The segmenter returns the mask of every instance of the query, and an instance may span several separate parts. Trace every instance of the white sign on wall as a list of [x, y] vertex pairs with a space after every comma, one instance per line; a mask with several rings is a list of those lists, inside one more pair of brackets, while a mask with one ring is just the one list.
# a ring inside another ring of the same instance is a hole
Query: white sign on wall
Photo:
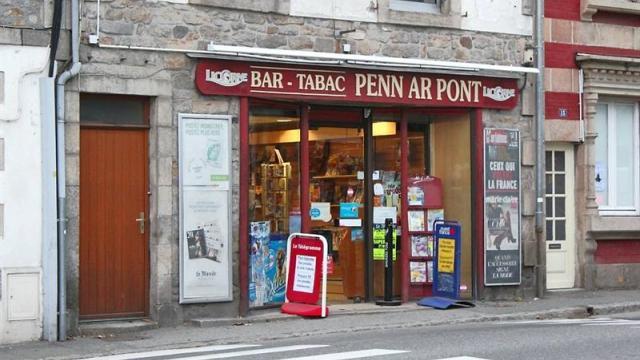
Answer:
[[180, 210], [180, 303], [196, 303], [232, 300], [231, 205], [231, 173], [231, 116], [226, 116], [187, 114], [179, 114], [179, 154]]

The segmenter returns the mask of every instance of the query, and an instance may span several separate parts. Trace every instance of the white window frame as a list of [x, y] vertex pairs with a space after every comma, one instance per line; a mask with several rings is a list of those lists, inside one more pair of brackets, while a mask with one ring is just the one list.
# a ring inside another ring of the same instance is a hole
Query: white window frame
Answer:
[[[608, 197], [606, 206], [599, 206], [599, 213], [603, 216], [632, 216], [640, 214], [640, 185], [639, 181], [640, 177], [640, 124], [639, 103], [635, 101], [604, 98], [598, 101], [598, 105], [602, 104], [607, 105], [607, 170], [607, 193]], [[614, 145], [617, 138], [616, 125], [611, 123], [615, 121], [615, 105], [634, 105], [633, 120], [633, 168], [634, 177], [636, 181], [633, 189], [633, 205], [629, 207], [616, 206], [615, 202], [617, 191], [616, 187], [617, 183], [616, 173], [610, 170], [610, 166], [615, 165], [616, 155], [616, 150]]]
[[440, 0], [435, 0], [435, 3], [429, 3], [416, 1], [396, 0], [390, 0], [389, 7], [392, 10], [397, 11], [416, 12], [427, 13], [440, 14]]

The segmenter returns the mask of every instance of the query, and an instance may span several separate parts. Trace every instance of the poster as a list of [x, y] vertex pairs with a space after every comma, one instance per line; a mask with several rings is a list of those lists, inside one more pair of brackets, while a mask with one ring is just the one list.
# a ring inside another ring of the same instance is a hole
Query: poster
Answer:
[[485, 129], [485, 182], [484, 186], [485, 196], [485, 214], [484, 218], [485, 236], [485, 284], [489, 286], [494, 285], [518, 285], [521, 281], [520, 193], [520, 142], [518, 130], [496, 129]]
[[258, 307], [273, 304], [283, 303], [286, 281], [286, 238], [281, 235], [270, 235], [270, 221], [250, 222], [250, 264], [249, 295], [250, 307]]
[[230, 169], [229, 122], [229, 117], [206, 117], [202, 115], [189, 115], [181, 114], [180, 122], [181, 178], [183, 186], [204, 185], [211, 186], [216, 189], [223, 190], [229, 190]]
[[182, 209], [183, 221], [181, 238], [182, 258], [182, 276], [181, 287], [183, 291], [184, 298], [231, 300], [230, 251], [228, 213], [228, 195], [226, 191], [220, 191], [204, 189], [190, 189], [183, 192], [183, 205]]
[[[385, 260], [385, 256], [386, 240], [385, 238], [386, 234], [386, 230], [384, 224], [374, 224], [373, 235], [373, 260]], [[392, 256], [394, 262], [396, 260], [397, 236], [396, 227], [394, 225], [393, 234], [393, 247]]]
[[179, 194], [180, 242], [180, 303], [196, 303], [232, 300], [231, 207], [231, 196], [230, 192], [231, 174], [230, 128], [231, 117], [226, 115], [222, 116], [189, 114], [179, 114], [178, 124], [179, 144], [179, 178], [180, 190]]

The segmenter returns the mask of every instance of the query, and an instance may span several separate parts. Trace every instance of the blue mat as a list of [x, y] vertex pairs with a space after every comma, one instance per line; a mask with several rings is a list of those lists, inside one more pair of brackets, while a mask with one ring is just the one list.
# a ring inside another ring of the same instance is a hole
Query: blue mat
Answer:
[[425, 297], [418, 301], [417, 304], [423, 306], [431, 307], [437, 309], [443, 309], [441, 310], [452, 308], [467, 308], [476, 306], [472, 302], [441, 297]]

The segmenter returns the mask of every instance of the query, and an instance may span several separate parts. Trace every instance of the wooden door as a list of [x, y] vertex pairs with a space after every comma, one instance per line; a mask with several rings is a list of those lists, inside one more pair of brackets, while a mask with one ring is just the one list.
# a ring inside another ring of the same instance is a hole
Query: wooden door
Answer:
[[80, 313], [82, 319], [95, 318], [136, 317], [145, 316], [148, 312], [148, 220], [147, 130], [101, 127], [82, 127], [80, 133]]

